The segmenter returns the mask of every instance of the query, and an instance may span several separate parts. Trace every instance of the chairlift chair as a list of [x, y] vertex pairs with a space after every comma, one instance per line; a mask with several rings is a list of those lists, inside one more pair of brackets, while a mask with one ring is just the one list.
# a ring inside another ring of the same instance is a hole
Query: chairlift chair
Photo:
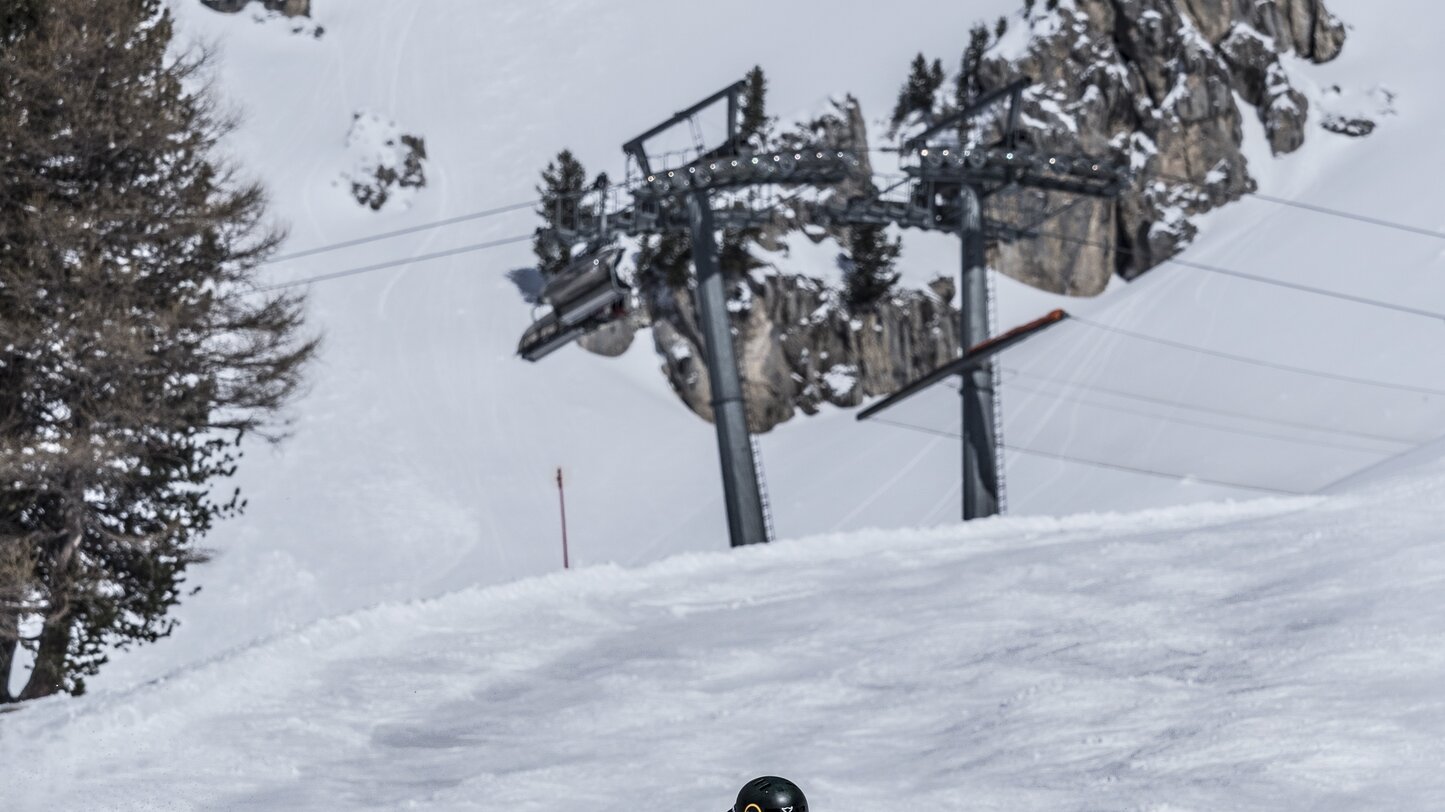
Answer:
[[518, 354], [527, 360], [535, 362], [582, 336], [625, 315], [631, 289], [619, 277], [618, 270], [624, 251], [619, 245], [584, 253], [547, 281], [539, 296], [540, 302], [551, 307], [550, 311], [536, 320], [525, 332], [518, 346]]

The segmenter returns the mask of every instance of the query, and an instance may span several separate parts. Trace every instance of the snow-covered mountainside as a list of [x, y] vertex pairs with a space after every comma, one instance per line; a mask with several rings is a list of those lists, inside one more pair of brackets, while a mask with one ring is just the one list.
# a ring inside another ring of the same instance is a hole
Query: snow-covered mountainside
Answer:
[[[612, 361], [569, 348], [534, 367], [512, 355], [529, 313], [505, 271], [532, 264], [525, 241], [313, 286], [314, 321], [328, 342], [310, 394], [298, 405], [294, 439], [279, 452], [254, 447], [240, 473], [250, 512], [211, 536], [219, 559], [195, 575], [205, 589], [182, 609], [183, 629], [163, 645], [122, 657], [102, 676], [122, 683], [306, 621], [384, 601], [412, 598], [554, 570], [560, 561], [554, 471], [565, 469], [574, 561], [631, 564], [727, 544], [712, 428], [678, 405], [645, 342]], [[369, 0], [312, 4], [320, 39], [281, 17], [226, 15], [176, 0], [184, 31], [221, 46], [220, 87], [247, 115], [233, 146], [240, 160], [267, 180], [295, 251], [531, 199], [537, 170], [563, 144], [595, 169], [621, 168], [620, 143], [676, 107], [764, 63], [774, 112], [816, 109], [826, 96], [851, 90], [868, 109], [888, 110], [913, 53], [951, 53], [973, 21], [1017, 12], [1014, 3], [780, 10], [759, 2], [718, 18], [659, 1], [621, 9], [601, 4], [551, 2], [504, 8], [460, 1], [400, 4]], [[1300, 375], [1138, 341], [1075, 323], [1005, 355], [1005, 442], [1022, 450], [1008, 454], [1009, 508], [1015, 514], [1134, 508], [1254, 494], [1213, 481], [1309, 492], [1441, 433], [1445, 420], [1441, 397]], [[1015, 324], [1059, 304], [1112, 326], [1278, 363], [1406, 384], [1437, 387], [1443, 364], [1425, 348], [1438, 338], [1439, 322], [1169, 265], [1093, 300], [1060, 299], [1001, 279], [999, 323]], [[1387, 88], [1397, 109], [1365, 140], [1318, 132], [1300, 152], [1275, 160], [1258, 122], [1245, 117], [1246, 153], [1262, 191], [1436, 228], [1445, 206], [1420, 180], [1438, 161], [1445, 106], [1417, 66], [1423, 28], [1442, 11], [1422, 2], [1408, 15], [1354, 1], [1332, 9], [1354, 25], [1347, 50], [1323, 67], [1285, 61], [1308, 94], [1360, 98]], [[847, 411], [794, 421], [761, 441], [778, 535], [940, 524], [957, 518], [958, 444], [949, 437], [855, 421]], [[1248, 198], [1205, 217], [1188, 259], [1407, 304], [1445, 301], [1440, 242]], [[356, 112], [368, 111], [427, 141], [428, 184], [411, 203], [374, 212], [356, 204], [346, 180], [356, 158], [345, 147]], [[526, 209], [274, 265], [277, 283], [529, 233], [537, 221]], [[901, 269], [915, 286], [957, 267], [956, 239], [909, 232]], [[957, 406], [942, 389], [911, 401], [898, 420], [949, 433], [957, 426]], [[1178, 480], [1053, 458], [1051, 454], [1187, 476]], [[798, 48], [797, 27], [828, 48]], [[1184, 406], [1120, 399], [1115, 390]]]
[[[1434, 549], [1438, 466], [1362, 494], [1065, 521], [1034, 517], [1326, 491], [1445, 432], [1441, 321], [1201, 270], [1203, 264], [1427, 310], [1445, 310], [1445, 242], [1283, 205], [1255, 196], [1207, 214], [1185, 259], [1089, 300], [1067, 300], [1000, 279], [999, 323], [1013, 325], [1058, 305], [1085, 316], [1003, 356], [1009, 519], [958, 528], [958, 402], [943, 388], [911, 400], [894, 418], [915, 428], [866, 423], [839, 409], [783, 425], [760, 443], [779, 536], [903, 528], [627, 569], [674, 555], [724, 550], [727, 542], [712, 428], [677, 403], [648, 341], [609, 361], [572, 348], [531, 366], [512, 355], [529, 313], [505, 272], [532, 264], [526, 241], [315, 284], [311, 309], [327, 345], [284, 448], [253, 447], [239, 474], [251, 508], [210, 536], [216, 562], [197, 568], [173, 638], [115, 659], [81, 700], [46, 700], [0, 718], [0, 799], [55, 808], [378, 807], [608, 809], [636, 802], [618, 775], [665, 773], [676, 782], [646, 797], [680, 807], [722, 803], [753, 772], [798, 772], [820, 809], [870, 808], [912, 786], [923, 804], [988, 808], [1440, 808], [1439, 633], [1431, 604], [1444, 558]], [[852, 91], [869, 110], [888, 110], [914, 53], [957, 54], [972, 22], [1018, 12], [1015, 0], [784, 5], [745, 0], [721, 15], [676, 2], [315, 0], [308, 27], [279, 16], [227, 15], [173, 0], [183, 31], [221, 46], [218, 86], [247, 116], [232, 145], [240, 162], [266, 180], [294, 252], [532, 199], [537, 170], [565, 144], [595, 170], [621, 168], [620, 143], [680, 106], [764, 64], [774, 112], [815, 110], [827, 95]], [[1445, 230], [1445, 199], [1432, 181], [1444, 164], [1445, 104], [1428, 69], [1445, 16], [1439, 3], [1332, 0], [1330, 9], [1351, 25], [1345, 50], [1328, 65], [1282, 62], [1315, 118], [1368, 107], [1378, 126], [1363, 140], [1314, 129], [1301, 151], [1275, 159], [1261, 122], [1245, 116], [1245, 154], [1261, 193]], [[277, 283], [532, 233], [536, 217], [525, 209], [271, 266]], [[352, 198], [349, 133], [358, 112], [425, 140], [427, 185], [372, 211]], [[915, 287], [958, 267], [956, 239], [907, 233], [901, 270]], [[555, 472], [565, 470], [573, 562], [613, 566], [481, 590], [560, 568]]]
[[1341, 496], [1288, 498], [1059, 519], [1016, 517], [923, 531], [872, 531], [678, 558], [640, 569], [598, 567], [344, 615], [175, 671], [154, 682], [77, 700], [49, 699], [0, 721], [0, 767], [6, 809], [407, 809], [575, 812], [637, 808], [723, 810], [743, 782], [759, 774], [783, 774], [802, 784], [814, 811], [839, 812], [897, 808], [941, 810], [1433, 810], [1445, 808], [1445, 622], [1437, 608], [1445, 581], [1445, 553], [1439, 543], [1445, 463], [1438, 445], [1430, 462]]

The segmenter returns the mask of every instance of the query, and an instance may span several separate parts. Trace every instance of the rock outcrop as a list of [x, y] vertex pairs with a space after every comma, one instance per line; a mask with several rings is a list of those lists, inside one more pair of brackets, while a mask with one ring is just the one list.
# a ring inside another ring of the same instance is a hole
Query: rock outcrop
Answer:
[[218, 11], [226, 13], [236, 13], [241, 11], [252, 2], [261, 2], [267, 10], [279, 12], [289, 17], [304, 16], [310, 16], [310, 0], [200, 0], [204, 5]]
[[360, 204], [379, 211], [390, 202], [397, 201], [405, 207], [416, 191], [426, 186], [425, 163], [427, 156], [424, 138], [402, 132], [396, 123], [376, 113], [362, 111], [354, 114], [347, 140], [347, 150], [351, 157], [351, 167], [342, 178], [354, 199]]
[[[1026, 75], [1036, 80], [1026, 95], [1022, 119], [1036, 148], [1109, 156], [1134, 168], [1136, 181], [1117, 200], [1080, 202], [1049, 222], [1040, 238], [990, 247], [990, 266], [1035, 288], [1086, 297], [1103, 291], [1113, 273], [1132, 278], [1182, 250], [1196, 233], [1189, 217], [1238, 198], [1255, 187], [1242, 151], [1244, 115], [1257, 116], [1275, 155], [1297, 150], [1304, 142], [1309, 102], [1291, 82], [1283, 59], [1291, 54], [1317, 63], [1333, 59], [1342, 49], [1346, 28], [1317, 0], [1061, 0], [1030, 5], [1028, 44], [1011, 58], [984, 53], [975, 81], [984, 92]], [[789, 275], [783, 258], [764, 275], [750, 277], [732, 306], [738, 357], [753, 431], [765, 431], [801, 411], [810, 415], [824, 402], [847, 407], [897, 389], [959, 353], [953, 282], [939, 279], [928, 291], [900, 290], [867, 312], [850, 313], [837, 292], [815, 279]], [[583, 343], [611, 355], [624, 350], [640, 326], [651, 325], [664, 373], [691, 410], [710, 420], [709, 387], [691, 290], [657, 286], [643, 292], [644, 307], [633, 319]], [[867, 150], [862, 111], [851, 100], [779, 140], [820, 138]], [[758, 246], [775, 251], [788, 230], [803, 229], [816, 239], [827, 231], [782, 213], [754, 237]], [[1327, 118], [1323, 126], [1352, 135], [1368, 133], [1369, 121]], [[856, 183], [824, 192], [844, 199], [869, 191]], [[1069, 199], [1057, 194], [1031, 203], [1060, 209]]]
[[[751, 429], [763, 432], [792, 417], [797, 410], [813, 415], [823, 403], [855, 407], [867, 397], [891, 393], [921, 373], [957, 356], [959, 316], [948, 300], [954, 292], [948, 279], [926, 291], [902, 291], [865, 313], [849, 313], [839, 300], [839, 293], [817, 280], [797, 275], [770, 274], [747, 281], [747, 292], [734, 308], [735, 344]], [[710, 387], [692, 290], [668, 290], [659, 293], [649, 305], [653, 338], [668, 379], [689, 409], [711, 420]]]
[[[983, 88], [998, 87], [1023, 74], [1038, 82], [1026, 95], [1025, 119], [1038, 146], [1110, 156], [1127, 161], [1136, 171], [1136, 184], [1115, 202], [1088, 202], [1071, 210], [1066, 221], [1052, 224], [1048, 231], [1065, 234], [997, 248], [993, 265], [1008, 275], [1049, 291], [1088, 296], [1101, 292], [1113, 272], [1130, 279], [1180, 251], [1196, 234], [1188, 217], [1233, 200], [1254, 188], [1241, 150], [1243, 117], [1251, 113], [1261, 121], [1273, 153], [1296, 151], [1304, 141], [1309, 101], [1291, 82], [1281, 57], [1291, 54], [1319, 63], [1335, 58], [1343, 46], [1345, 27], [1317, 0], [1065, 0], [1050, 10], [1038, 9], [1026, 20], [1032, 36], [1022, 57], [984, 57], [979, 72]], [[1090, 246], [1101, 243], [1113, 245], [1107, 250]]]

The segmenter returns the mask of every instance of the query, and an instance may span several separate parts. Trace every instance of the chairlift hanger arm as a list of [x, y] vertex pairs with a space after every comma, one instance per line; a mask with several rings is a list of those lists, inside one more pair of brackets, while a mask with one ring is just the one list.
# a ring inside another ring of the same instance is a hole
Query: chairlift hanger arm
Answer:
[[[1012, 96], [1015, 111], [1019, 102], [1019, 97], [1024, 89], [1033, 83], [1032, 77], [1024, 76], [1002, 87], [981, 96], [960, 110], [936, 123], [904, 143], [903, 150], [910, 150], [918, 148], [927, 143], [927, 139], [939, 132], [956, 125], [995, 103], [1005, 96]], [[1010, 123], [1016, 125], [1016, 115], [1011, 111]]]
[[[729, 110], [735, 112], [737, 108], [737, 97], [747, 86], [747, 80], [740, 80], [709, 96], [685, 110], [676, 113], [669, 119], [625, 143], [623, 147], [624, 152], [637, 160], [644, 174], [651, 171], [644, 148], [645, 142], [724, 98], [729, 98]], [[735, 122], [729, 122], [729, 137], [735, 136]]]
[[973, 346], [961, 357], [937, 369], [859, 413], [856, 419], [862, 421], [888, 408], [952, 375], [962, 373], [980, 366], [993, 356], [1068, 318], [1068, 314], [1059, 308], [1043, 317]]

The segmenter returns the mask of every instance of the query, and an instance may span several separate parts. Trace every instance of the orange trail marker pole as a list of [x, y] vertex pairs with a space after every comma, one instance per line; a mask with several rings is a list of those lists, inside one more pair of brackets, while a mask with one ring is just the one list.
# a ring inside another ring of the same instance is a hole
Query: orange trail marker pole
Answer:
[[556, 480], [559, 493], [559, 505], [561, 518], [562, 544], [564, 569], [570, 569], [568, 545], [563, 473], [561, 468], [557, 467]]

